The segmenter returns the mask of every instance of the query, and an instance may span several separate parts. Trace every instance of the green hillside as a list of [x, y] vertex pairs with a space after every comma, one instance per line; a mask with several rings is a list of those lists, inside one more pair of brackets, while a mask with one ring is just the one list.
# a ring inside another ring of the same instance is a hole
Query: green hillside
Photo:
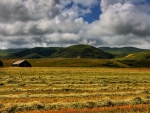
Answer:
[[1, 50], [0, 51], [0, 58], [4, 57], [8, 55], [7, 53]]
[[0, 50], [8, 54], [10, 54], [20, 52], [26, 50], [28, 48], [17, 48], [13, 49], [8, 49]]
[[98, 48], [102, 50], [116, 55], [116, 57], [123, 57], [129, 54], [141, 52], [145, 51], [149, 51], [145, 49], [141, 49], [133, 47], [125, 47], [117, 48], [113, 47], [115, 48], [107, 47], [100, 47]]
[[28, 59], [34, 59], [43, 58], [45, 56], [42, 56], [36, 53], [34, 53], [24, 56], [23, 57], [23, 58]]
[[1, 49], [0, 52], [0, 58], [4, 58], [11, 54], [16, 53], [21, 51], [26, 50], [26, 48], [23, 48], [19, 49]]
[[[3, 65], [9, 66], [7, 65], [9, 65], [18, 59], [18, 60], [23, 59], [28, 59], [35, 67], [37, 66], [41, 67], [58, 66], [68, 67], [72, 66], [77, 67], [150, 67], [150, 51], [142, 49], [132, 47], [116, 48], [103, 47], [97, 48], [89, 45], [85, 45], [81, 44], [79, 45], [75, 45], [64, 48], [60, 47], [49, 47], [43, 48], [45, 47], [39, 47], [28, 49], [16, 49], [0, 50], [0, 58], [4, 60], [6, 58], [7, 58]], [[11, 63], [8, 61], [8, 64], [7, 61], [8, 60], [10, 60], [13, 59]], [[121, 58], [116, 58], [116, 56], [118, 57], [120, 56], [120, 57]], [[41, 58], [42, 60], [38, 59]], [[122, 56], [124, 56], [125, 57], [121, 57]]]
[[110, 59], [115, 57], [111, 54], [103, 51], [95, 47], [89, 45], [85, 45], [81, 44], [79, 45], [75, 45], [67, 47], [58, 51], [54, 54], [51, 56], [54, 58], [97, 58], [100, 59], [98, 58], [106, 59]]
[[63, 48], [57, 47], [45, 47], [47, 48], [41, 47], [37, 47], [35, 48], [27, 49], [20, 52], [14, 53], [6, 57], [9, 58], [30, 58], [28, 59], [33, 58], [38, 58], [49, 57], [56, 52], [61, 49]]
[[133, 53], [135, 54], [130, 54], [124, 57], [124, 59], [135, 60], [143, 60], [150, 59], [150, 51], [143, 51], [145, 52]]
[[150, 67], [150, 51], [146, 51], [142, 52], [130, 54], [124, 57], [125, 58], [120, 58], [119, 61], [120, 62], [126, 65], [134, 67]]

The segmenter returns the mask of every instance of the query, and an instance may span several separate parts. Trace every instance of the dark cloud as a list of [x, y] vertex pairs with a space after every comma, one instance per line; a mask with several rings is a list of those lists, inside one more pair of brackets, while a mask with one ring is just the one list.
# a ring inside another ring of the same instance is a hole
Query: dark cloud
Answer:
[[49, 0], [45, 2], [46, 1], [36, 0], [29, 0], [23, 1], [19, 0], [7, 1], [8, 0], [4, 1], [1, 0], [0, 3], [0, 21], [3, 22], [9, 22], [22, 21], [26, 22], [29, 21], [33, 21], [38, 20], [42, 18], [47, 18], [47, 17], [51, 19], [52, 19], [57, 15], [60, 13], [60, 8], [58, 6], [60, 2], [61, 1], [57, 0], [53, 1]]
[[9, 43], [13, 45], [17, 45], [20, 46], [25, 45], [30, 43], [24, 39], [18, 39], [14, 40], [12, 39], [8, 41], [10, 42]]
[[29, 19], [30, 17], [28, 13], [28, 9], [22, 4], [20, 3], [16, 3], [12, 2], [12, 3], [9, 1], [7, 1], [3, 2], [5, 1], [0, 1], [0, 21], [2, 22], [15, 21], [20, 20], [24, 21]]

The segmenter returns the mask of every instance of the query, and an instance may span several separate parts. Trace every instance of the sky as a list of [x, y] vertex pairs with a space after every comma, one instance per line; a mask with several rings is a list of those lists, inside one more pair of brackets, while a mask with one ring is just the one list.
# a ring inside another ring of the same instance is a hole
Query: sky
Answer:
[[66, 47], [71, 45], [80, 44], [86, 44], [98, 47], [104, 46], [113, 47], [119, 47], [130, 46], [134, 47], [150, 49], [150, 1], [146, 0], [0, 0], [0, 49], [15, 48], [22, 48], [45, 47]]

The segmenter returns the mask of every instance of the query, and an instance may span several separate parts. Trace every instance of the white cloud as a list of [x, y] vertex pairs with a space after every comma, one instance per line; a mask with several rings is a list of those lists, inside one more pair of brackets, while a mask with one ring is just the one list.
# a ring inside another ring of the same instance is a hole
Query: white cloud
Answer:
[[[149, 4], [147, 4], [145, 0], [100, 0], [83, 0], [23, 0], [25, 1], [17, 0], [0, 0], [0, 48], [26, 47], [43, 46], [65, 46], [73, 44], [77, 44], [81, 43], [99, 46], [132, 46], [150, 48], [149, 44], [150, 42], [149, 37], [150, 39], [150, 22], [149, 24], [150, 17], [149, 10], [150, 12]], [[97, 5], [101, 5], [102, 14], [100, 14], [99, 19], [90, 24], [84, 20], [83, 16], [90, 13], [94, 13], [91, 9]], [[144, 4], [140, 4], [141, 1]]]
[[[95, 39], [97, 39], [98, 44], [100, 39], [103, 44], [113, 46], [141, 46], [143, 42], [143, 46], [141, 47], [147, 47], [147, 45], [144, 46], [145, 42], [146, 42], [146, 38], [150, 36], [150, 26], [149, 21], [150, 17], [149, 13], [145, 10], [140, 10], [139, 6], [133, 4], [138, 1], [130, 0], [125, 1], [121, 0], [102, 0], [101, 3], [102, 11], [103, 11], [101, 15], [100, 16], [100, 20], [97, 21], [90, 25], [90, 29], [89, 27], [86, 32], [87, 33], [89, 37], [95, 37]], [[143, 6], [142, 7], [149, 5], [147, 4], [142, 4]]]

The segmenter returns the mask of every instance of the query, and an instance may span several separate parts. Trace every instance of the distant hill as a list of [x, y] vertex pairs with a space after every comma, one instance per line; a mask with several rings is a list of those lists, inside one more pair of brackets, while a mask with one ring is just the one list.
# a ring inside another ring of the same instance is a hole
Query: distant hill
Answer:
[[42, 56], [36, 53], [34, 53], [24, 56], [23, 57], [23, 58], [28, 59], [34, 59], [43, 58], [45, 56]]
[[8, 49], [0, 50], [8, 54], [10, 54], [20, 52], [25, 50], [29, 48], [16, 48], [12, 49]]
[[[10, 59], [17, 58], [29, 59], [46, 58], [86, 58], [103, 59], [121, 58], [122, 58], [130, 54], [138, 53], [140, 52], [147, 51], [149, 51], [145, 49], [141, 49], [132, 47], [112, 48], [108, 47], [101, 47], [97, 48], [89, 45], [79, 44], [80, 45], [75, 45], [63, 48], [64, 47], [40, 47], [30, 48], [12, 49], [0, 50], [0, 58], [12, 58]], [[141, 54], [143, 54], [142, 52]], [[134, 59], [133, 57], [132, 59]], [[139, 56], [138, 57], [139, 59]]]
[[98, 58], [109, 59], [114, 58], [114, 55], [110, 54], [111, 53], [104, 52], [104, 51], [92, 46], [88, 45], [81, 44], [79, 45], [75, 45], [67, 47], [58, 51], [51, 56], [51, 57], [56, 58], [96, 58], [100, 59]]
[[141, 52], [130, 54], [124, 57], [119, 59], [118, 62], [122, 63], [129, 66], [136, 67], [150, 67], [150, 51], [143, 51], [145, 52]]
[[12, 54], [7, 56], [7, 58], [29, 58], [27, 59], [38, 58], [49, 57], [56, 52], [61, 49], [63, 48], [57, 47], [44, 47], [46, 48], [42, 47], [37, 47], [35, 48], [28, 49], [15, 53]]
[[8, 55], [7, 53], [1, 50], [0, 51], [0, 58], [4, 57]]
[[130, 54], [124, 57], [124, 59], [125, 59], [128, 60], [126, 59], [133, 60], [143, 60], [150, 59], [150, 51], [143, 51], [145, 52], [140, 52], [132, 54]]
[[133, 47], [124, 47], [118, 48], [104, 47], [99, 47], [99, 49], [100, 49], [107, 52], [114, 54], [118, 57], [123, 57], [129, 54], [141, 52], [145, 51], [149, 51], [146, 49], [141, 49]]
[[[63, 48], [61, 47], [39, 47], [28, 49], [23, 49], [21, 52], [21, 49], [16, 50], [12, 50], [12, 55], [10, 50], [0, 50], [0, 55], [4, 58], [10, 58], [8, 59], [1, 59], [4, 61], [4, 65], [6, 66], [11, 65], [12, 62], [16, 61], [16, 57], [18, 59], [28, 59], [35, 67], [37, 66], [41, 67], [44, 66], [48, 67], [55, 66], [71, 67], [70, 66], [74, 67], [78, 66], [83, 67], [129, 67], [150, 67], [150, 50], [141, 49], [132, 47], [115, 48], [103, 47], [97, 48], [89, 45], [79, 44], [80, 45], [75, 45]], [[118, 58], [113, 58], [118, 55], [119, 56], [124, 55], [124, 57]], [[38, 58], [42, 58], [43, 59], [38, 59]]]
[[19, 49], [0, 49], [0, 58], [4, 58], [9, 55], [15, 53], [25, 50], [27, 48], [23, 48]]

